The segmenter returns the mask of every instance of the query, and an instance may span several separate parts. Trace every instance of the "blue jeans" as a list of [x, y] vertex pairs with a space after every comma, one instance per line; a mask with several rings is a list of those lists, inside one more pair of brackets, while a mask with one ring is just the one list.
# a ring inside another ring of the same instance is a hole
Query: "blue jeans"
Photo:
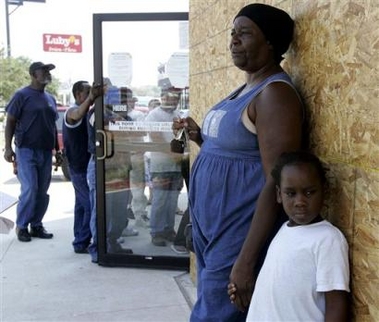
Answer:
[[128, 219], [126, 215], [126, 211], [129, 199], [131, 194], [129, 189], [124, 189], [126, 190], [110, 191], [106, 192], [106, 216], [107, 248], [107, 252], [111, 253], [116, 252], [122, 248], [118, 241], [118, 238], [120, 238], [123, 230], [128, 226]]
[[21, 193], [19, 197], [19, 202], [17, 206], [17, 215], [16, 224], [19, 229], [26, 229], [30, 223], [30, 227], [38, 227], [42, 226], [42, 220], [46, 212], [49, 202], [49, 196], [47, 193], [51, 181], [52, 163], [52, 150], [21, 148], [16, 148], [16, 156], [18, 173], [17, 176], [21, 186]]
[[70, 167], [70, 171], [71, 181], [75, 191], [74, 223], [74, 238], [73, 245], [74, 249], [83, 249], [87, 248], [90, 243], [91, 239], [90, 221], [91, 217], [91, 209], [89, 193], [89, 189], [87, 181], [87, 172], [80, 171], [76, 171]]
[[183, 178], [180, 172], [175, 172], [155, 173], [151, 173], [153, 188], [153, 195], [151, 207], [150, 224], [151, 230], [151, 234], [153, 237], [168, 232], [174, 231], [175, 219], [179, 194], [183, 186]]
[[[128, 224], [128, 220], [126, 217], [126, 210], [127, 202], [131, 192], [127, 190], [125, 194], [107, 194], [107, 207], [106, 212], [107, 230], [107, 252], [115, 252], [122, 248], [121, 247], [117, 240], [120, 237], [123, 230]], [[97, 222], [96, 191], [96, 162], [94, 157], [92, 156], [88, 164], [87, 173], [87, 182], [88, 182], [91, 211], [90, 227], [92, 235], [92, 243], [89, 245], [88, 250], [91, 256], [91, 260], [94, 262], [98, 262], [98, 245]]]
[[97, 227], [96, 204], [96, 164], [95, 157], [91, 155], [91, 159], [89, 161], [87, 171], [87, 181], [89, 190], [90, 210], [91, 208], [90, 228], [92, 236], [92, 243], [89, 245], [88, 250], [91, 256], [92, 261], [96, 262], [98, 261], [97, 238]]

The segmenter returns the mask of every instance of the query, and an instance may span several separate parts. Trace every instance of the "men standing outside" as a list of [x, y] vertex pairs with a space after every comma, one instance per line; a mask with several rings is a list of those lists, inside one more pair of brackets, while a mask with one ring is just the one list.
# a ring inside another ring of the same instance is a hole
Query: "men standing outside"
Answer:
[[[151, 152], [150, 170], [153, 188], [153, 195], [151, 209], [150, 223], [152, 240], [152, 244], [156, 246], [166, 246], [167, 242], [173, 242], [176, 236], [174, 228], [175, 222], [175, 215], [177, 208], [179, 193], [183, 186], [183, 178], [181, 172], [182, 154], [166, 152]], [[161, 96], [161, 106], [155, 108], [148, 114], [145, 120], [149, 122], [172, 122], [174, 118], [179, 118], [179, 113], [177, 109], [181, 94], [181, 90], [172, 87], [167, 89], [162, 89]], [[172, 132], [163, 132], [161, 133], [151, 133], [151, 139], [155, 142], [166, 143], [169, 148], [170, 142], [173, 138]]]
[[[52, 162], [52, 152], [54, 148], [60, 154], [57, 136], [56, 122], [58, 116], [55, 98], [44, 89], [53, 80], [50, 71], [56, 67], [52, 64], [45, 64], [41, 62], [33, 62], [28, 69], [31, 79], [30, 85], [16, 91], [6, 107], [7, 117], [5, 131], [5, 148], [4, 157], [7, 162], [17, 161], [18, 179], [21, 185], [21, 191], [17, 207], [16, 232], [19, 242], [29, 242], [34, 237], [45, 239], [51, 239], [53, 234], [47, 232], [43, 226], [42, 221], [49, 204], [49, 196], [47, 192], [51, 182]], [[12, 143], [13, 137], [16, 148], [13, 152]], [[27, 230], [30, 224], [30, 231]]]
[[62, 130], [65, 151], [69, 164], [69, 169], [72, 183], [75, 190], [74, 223], [74, 237], [73, 246], [75, 253], [88, 253], [87, 247], [89, 246], [91, 239], [90, 221], [91, 213], [88, 184], [87, 181], [87, 168], [90, 155], [88, 151], [88, 138], [86, 118], [87, 113], [97, 96], [101, 95], [101, 86], [91, 87], [87, 81], [78, 81], [73, 85], [72, 92], [76, 103], [65, 112]]

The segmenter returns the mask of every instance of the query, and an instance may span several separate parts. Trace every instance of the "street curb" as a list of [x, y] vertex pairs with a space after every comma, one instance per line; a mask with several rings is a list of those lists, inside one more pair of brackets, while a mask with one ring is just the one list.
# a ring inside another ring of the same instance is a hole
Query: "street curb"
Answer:
[[193, 307], [197, 297], [196, 290], [196, 288], [188, 272], [179, 275], [175, 277], [174, 278], [181, 292], [186, 300], [189, 307], [192, 310]]

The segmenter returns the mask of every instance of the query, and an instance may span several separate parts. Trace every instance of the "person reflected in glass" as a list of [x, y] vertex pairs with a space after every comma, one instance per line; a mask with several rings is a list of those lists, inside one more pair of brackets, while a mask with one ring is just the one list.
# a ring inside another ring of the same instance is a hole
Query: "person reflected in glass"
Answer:
[[[127, 203], [130, 198], [129, 181], [130, 162], [128, 152], [124, 155], [120, 154], [112, 158], [108, 159], [105, 165], [106, 205], [106, 249], [108, 253], [129, 254], [133, 254], [132, 249], [124, 247], [120, 244], [124, 241], [121, 238], [122, 231], [128, 226], [129, 221], [126, 215]], [[92, 241], [88, 248], [93, 263], [98, 263], [98, 234], [97, 217], [96, 194], [96, 129], [95, 108], [94, 104], [89, 110], [87, 114], [88, 148], [90, 155], [87, 170], [87, 179], [90, 195], [91, 218], [90, 225], [92, 237]], [[109, 123], [126, 119], [113, 111], [113, 101], [104, 96], [104, 127], [108, 129]], [[111, 82], [107, 79], [103, 79], [103, 91], [102, 95], [106, 94], [110, 87], [112, 87]], [[127, 120], [131, 120], [127, 116]]]
[[[173, 138], [172, 131], [168, 132], [153, 132], [149, 135], [154, 142], [163, 144], [161, 149], [167, 149], [167, 152], [150, 152], [150, 170], [153, 189], [153, 193], [150, 216], [151, 240], [153, 245], [158, 246], [166, 246], [168, 242], [173, 242], [176, 236], [175, 227], [175, 217], [179, 194], [183, 186], [183, 179], [181, 171], [182, 154], [174, 153], [170, 153], [170, 143]], [[146, 121], [151, 122], [172, 122], [174, 118], [179, 117], [179, 112], [177, 109], [181, 94], [181, 89], [171, 87], [169, 88], [162, 88], [161, 95], [161, 105], [152, 110], [146, 117]]]
[[[145, 166], [145, 177], [146, 185], [148, 186], [149, 192], [147, 204], [151, 206], [152, 198], [152, 192], [153, 194], [152, 185], [150, 170], [150, 152], [145, 152], [144, 156]], [[150, 112], [155, 108], [161, 105], [161, 103], [159, 99], [151, 99], [148, 103], [149, 112]]]
[[[146, 183], [145, 172], [144, 151], [130, 151], [130, 157], [131, 165], [130, 178], [131, 198], [128, 204], [128, 213], [129, 218], [135, 219], [135, 227], [149, 228], [149, 221], [147, 209], [147, 197], [145, 194], [145, 189]], [[133, 96], [133, 92], [130, 88], [124, 87], [121, 90], [121, 103], [126, 105], [127, 109], [126, 115], [131, 121], [138, 122], [144, 122], [146, 114], [135, 109], [137, 98]], [[136, 131], [128, 133], [128, 139], [134, 143], [138, 142], [141, 143], [145, 142], [146, 132]], [[131, 236], [135, 234], [136, 230], [128, 227], [123, 232], [123, 236]]]
[[150, 112], [157, 107], [161, 105], [161, 103], [159, 99], [152, 99], [148, 102], [148, 106], [149, 112]]

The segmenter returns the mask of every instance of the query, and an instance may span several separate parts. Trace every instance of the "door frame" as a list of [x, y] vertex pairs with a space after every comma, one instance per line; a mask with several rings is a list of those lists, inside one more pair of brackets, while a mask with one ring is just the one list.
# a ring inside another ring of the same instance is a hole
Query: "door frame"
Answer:
[[[105, 160], [100, 157], [106, 152], [103, 147], [112, 146], [111, 142], [107, 142], [108, 135], [104, 132], [103, 99], [99, 97], [95, 103], [96, 133], [96, 195], [98, 242], [98, 261], [99, 265], [108, 266], [116, 266], [165, 269], [184, 270], [189, 271], [189, 257], [153, 256], [138, 255], [112, 254], [106, 252], [105, 186]], [[115, 13], [93, 14], [93, 55], [94, 83], [102, 83], [103, 77], [103, 53], [102, 22], [155, 21], [188, 21], [188, 12], [155, 12], [151, 13]]]

